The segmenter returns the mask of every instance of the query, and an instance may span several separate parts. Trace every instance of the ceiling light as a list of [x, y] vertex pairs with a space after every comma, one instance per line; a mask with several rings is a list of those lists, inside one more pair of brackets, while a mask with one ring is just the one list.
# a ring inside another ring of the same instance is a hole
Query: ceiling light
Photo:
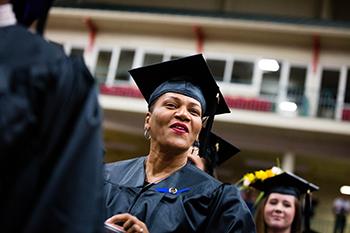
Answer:
[[281, 111], [288, 112], [295, 112], [297, 110], [297, 106], [296, 103], [288, 101], [284, 101], [279, 104], [279, 108]]
[[345, 185], [341, 187], [340, 190], [341, 193], [346, 195], [350, 195], [350, 186]]
[[273, 59], [261, 59], [260, 61], [259, 59], [258, 66], [259, 68], [264, 71], [278, 71], [279, 69], [279, 65], [277, 61]]

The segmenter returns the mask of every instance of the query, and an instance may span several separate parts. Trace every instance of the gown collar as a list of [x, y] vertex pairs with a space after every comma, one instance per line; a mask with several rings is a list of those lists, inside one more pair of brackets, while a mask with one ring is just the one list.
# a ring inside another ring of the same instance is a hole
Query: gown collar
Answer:
[[[201, 183], [205, 180], [210, 180], [215, 183], [219, 181], [217, 181], [205, 173], [201, 171], [188, 162], [186, 165], [181, 168], [159, 182], [154, 184], [148, 184], [147, 187], [158, 187], [169, 188], [174, 187], [180, 190], [180, 189], [192, 187]], [[133, 160], [125, 169], [119, 170], [118, 173], [112, 172], [108, 180], [113, 183], [123, 186], [134, 188], [141, 188], [141, 189], [145, 187], [145, 161], [147, 157], [143, 156]]]
[[[119, 185], [121, 185], [131, 187], [136, 187], [141, 188], [145, 186], [145, 180], [146, 176], [145, 169], [145, 163], [147, 158], [148, 157], [144, 156], [136, 159], [135, 160], [132, 166], [126, 172], [126, 174], [123, 174], [123, 178], [120, 180]], [[166, 184], [170, 184], [175, 182], [178, 173], [182, 173], [185, 168], [192, 165], [187, 164], [174, 172], [167, 177], [163, 179], [156, 183], [148, 183], [147, 186], [152, 186], [165, 183]]]

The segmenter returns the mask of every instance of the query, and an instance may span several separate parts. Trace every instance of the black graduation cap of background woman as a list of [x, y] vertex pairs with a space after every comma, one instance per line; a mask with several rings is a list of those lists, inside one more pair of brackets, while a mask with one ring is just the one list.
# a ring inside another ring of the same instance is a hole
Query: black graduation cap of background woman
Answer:
[[210, 133], [208, 141], [208, 145], [206, 148], [206, 152], [204, 156], [203, 156], [206, 160], [206, 168], [207, 172], [211, 175], [213, 175], [215, 167], [219, 166], [233, 156], [240, 152], [240, 149], [235, 146], [222, 138], [211, 132]]
[[284, 172], [280, 174], [266, 179], [262, 181], [258, 180], [250, 185], [263, 192], [267, 195], [271, 193], [277, 193], [293, 195], [299, 199], [301, 195], [306, 193], [309, 191], [314, 191], [318, 190], [318, 186], [315, 185], [292, 173], [288, 172]]

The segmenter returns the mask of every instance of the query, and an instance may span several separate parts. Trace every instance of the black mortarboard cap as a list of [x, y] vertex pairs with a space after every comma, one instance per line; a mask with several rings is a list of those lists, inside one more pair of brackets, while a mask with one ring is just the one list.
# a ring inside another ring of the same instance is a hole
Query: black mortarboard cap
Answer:
[[268, 178], [262, 181], [258, 180], [250, 185], [263, 192], [267, 195], [271, 193], [277, 193], [293, 195], [299, 199], [301, 195], [310, 192], [317, 191], [319, 188], [315, 185], [292, 173], [288, 172], [282, 172], [281, 174]]
[[206, 148], [205, 147], [205, 152], [203, 156], [206, 160], [206, 169], [209, 174], [213, 175], [215, 167], [219, 166], [230, 158], [236, 154], [240, 152], [240, 149], [235, 146], [222, 138], [211, 132], [210, 132]]
[[197, 99], [202, 104], [202, 108], [204, 111], [203, 116], [211, 116], [224, 113], [229, 113], [230, 111], [218, 86], [216, 83], [202, 54], [198, 54], [178, 59], [155, 64], [133, 69], [129, 71], [149, 106], [161, 95], [167, 92], [173, 92], [182, 94]]

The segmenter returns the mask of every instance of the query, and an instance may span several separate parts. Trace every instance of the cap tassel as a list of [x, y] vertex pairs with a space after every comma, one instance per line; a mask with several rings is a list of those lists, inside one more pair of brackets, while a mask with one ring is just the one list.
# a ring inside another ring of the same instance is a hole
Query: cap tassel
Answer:
[[216, 96], [217, 100], [217, 104], [214, 104], [213, 109], [213, 111], [211, 111], [215, 114], [209, 116], [206, 121], [205, 127], [201, 130], [199, 137], [200, 144], [199, 151], [199, 155], [202, 157], [207, 158], [208, 166], [207, 171], [208, 169], [208, 173], [212, 175], [214, 171], [214, 167], [216, 163], [216, 161], [210, 161], [210, 154], [209, 156], [210, 150], [207, 149], [209, 145], [209, 140], [210, 134], [212, 127], [215, 115], [216, 110], [220, 99], [219, 94], [218, 92]]
[[314, 233], [316, 232], [312, 230], [310, 226], [310, 222], [311, 212], [312, 204], [311, 200], [312, 200], [311, 196], [312, 194], [310, 190], [308, 190], [305, 195], [304, 212], [304, 228], [303, 233]]

